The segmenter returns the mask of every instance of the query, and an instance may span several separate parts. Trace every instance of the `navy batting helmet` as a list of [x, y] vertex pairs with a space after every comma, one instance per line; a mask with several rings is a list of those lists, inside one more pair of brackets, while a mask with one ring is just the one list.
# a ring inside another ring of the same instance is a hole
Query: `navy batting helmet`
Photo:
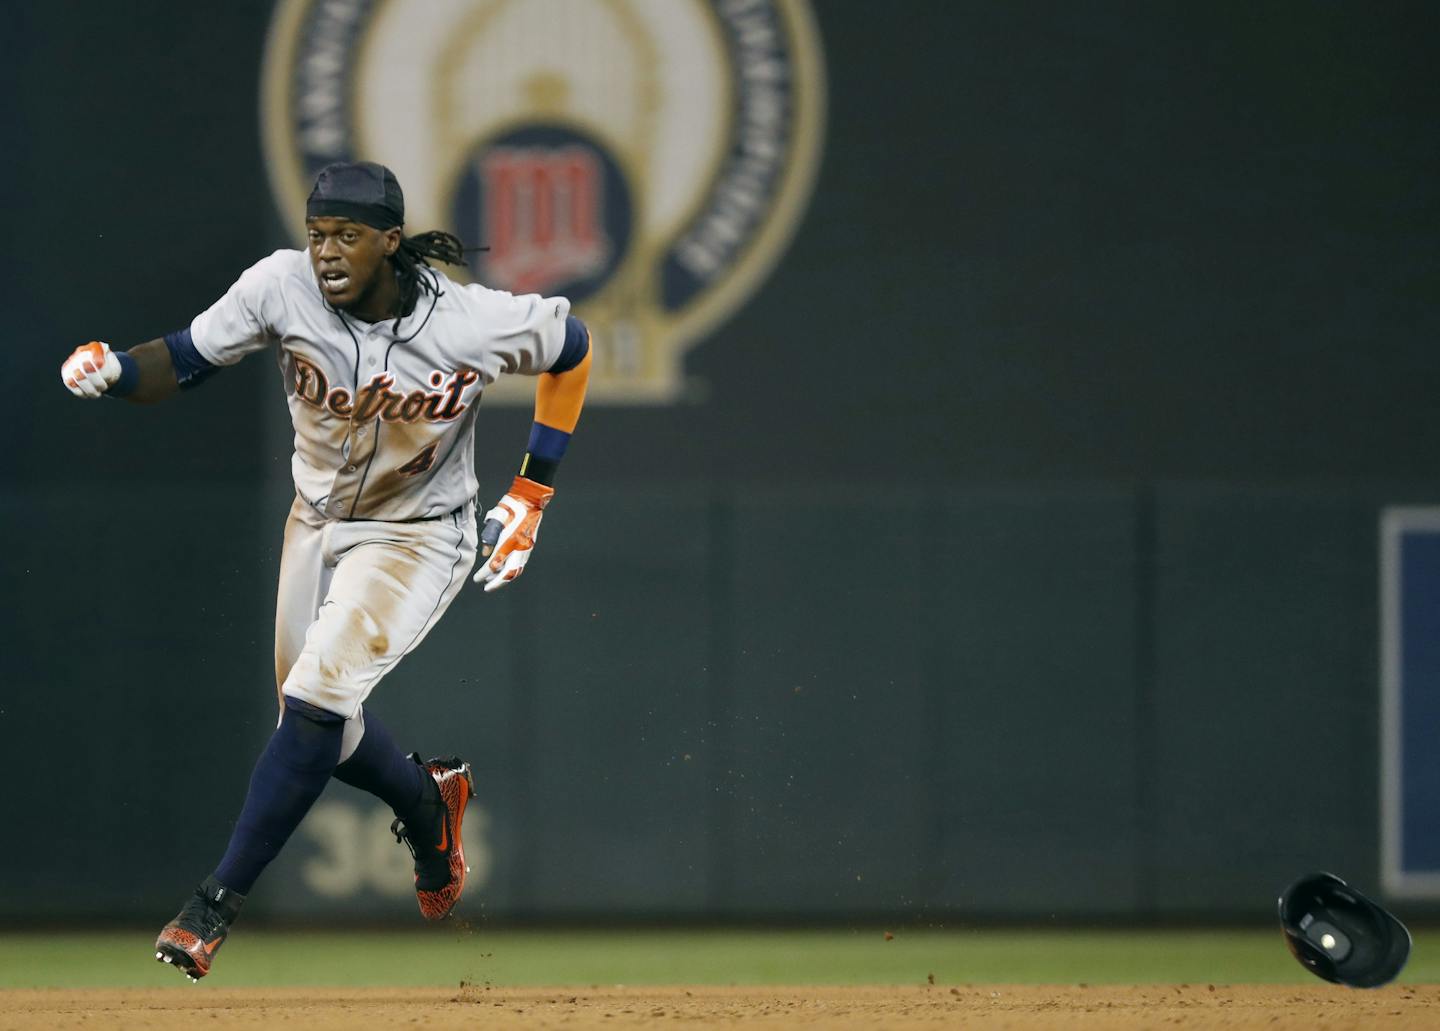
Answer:
[[1304, 967], [1325, 980], [1358, 988], [1380, 987], [1395, 978], [1404, 966], [1411, 948], [1411, 937], [1406, 927], [1393, 915], [1331, 873], [1317, 873], [1304, 877], [1289, 886], [1279, 899], [1279, 917], [1289, 950]]

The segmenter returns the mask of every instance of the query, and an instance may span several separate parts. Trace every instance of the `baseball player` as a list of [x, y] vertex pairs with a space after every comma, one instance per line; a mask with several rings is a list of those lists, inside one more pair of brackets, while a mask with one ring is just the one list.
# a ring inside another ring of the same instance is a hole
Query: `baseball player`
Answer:
[[[184, 328], [120, 353], [96, 341], [76, 349], [61, 367], [62, 381], [77, 397], [156, 402], [259, 350], [272, 349], [282, 369], [295, 433], [292, 466], [296, 495], [286, 524], [277, 599], [275, 657], [281, 719], [258, 760], [226, 853], [157, 938], [154, 956], [197, 979], [208, 974], [215, 954], [264, 867], [277, 855], [332, 776], [377, 796], [397, 814], [391, 831], [412, 851], [421, 914], [432, 920], [447, 916], [461, 897], [466, 871], [460, 825], [475, 786], [468, 762], [404, 755], [365, 702], [376, 686], [442, 617], [479, 555], [484, 560], [473, 578], [490, 593], [520, 576], [533, 548], [558, 466], [582, 408], [591, 362], [589, 334], [562, 297], [521, 296], [452, 281], [427, 261], [462, 262], [461, 241], [442, 231], [404, 236], [404, 194], [390, 169], [364, 161], [329, 165], [319, 173], [307, 203], [308, 251], [280, 250], [247, 269], [224, 296]], [[519, 473], [476, 535], [473, 425], [483, 388], [505, 372], [538, 376], [535, 419]]]

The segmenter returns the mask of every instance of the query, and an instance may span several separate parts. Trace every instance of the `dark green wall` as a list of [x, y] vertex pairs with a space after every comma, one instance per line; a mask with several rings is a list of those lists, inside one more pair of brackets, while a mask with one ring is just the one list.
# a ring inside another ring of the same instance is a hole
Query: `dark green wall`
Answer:
[[[485, 912], [507, 916], [913, 917], [922, 920], [1264, 916], [1285, 880], [1316, 866], [1377, 886], [1377, 512], [1384, 503], [1433, 501], [1440, 423], [1429, 417], [1440, 365], [1437, 85], [1428, 62], [1440, 12], [1426, 4], [902, 4], [881, 24], [870, 6], [816, 3], [829, 77], [827, 144], [814, 200], [787, 255], [751, 302], [689, 356], [703, 401], [586, 411], [532, 567], [520, 587], [490, 598], [469, 590], [373, 700], [405, 746], [472, 757], [480, 775]], [[289, 467], [274, 367], [256, 358], [160, 409], [74, 402], [54, 374], [71, 346], [98, 336], [123, 347], [185, 323], [283, 237], [262, 167], [255, 113], [264, 6], [71, 3], [6, 7], [6, 325], [16, 432], [0, 458], [6, 664], [0, 700], [0, 913], [19, 918], [163, 915], [217, 857], [272, 719], [271, 610]], [[334, 785], [323, 831], [365, 859], [315, 875], [317, 829], [307, 828], [256, 892], [255, 909], [352, 917], [408, 911], [402, 857], [356, 794]], [[524, 412], [482, 411], [482, 439], [523, 445]], [[482, 448], [486, 491], [504, 486], [512, 448]]]

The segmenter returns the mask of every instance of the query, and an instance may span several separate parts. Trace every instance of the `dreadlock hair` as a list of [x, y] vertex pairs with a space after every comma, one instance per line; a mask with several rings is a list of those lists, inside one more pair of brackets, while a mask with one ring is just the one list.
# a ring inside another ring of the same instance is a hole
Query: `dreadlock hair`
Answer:
[[395, 323], [398, 331], [399, 321], [413, 312], [422, 293], [435, 293], [437, 288], [433, 279], [419, 273], [420, 266], [430, 267], [429, 259], [433, 258], [452, 265], [464, 265], [467, 249], [459, 238], [448, 232], [434, 230], [402, 238], [398, 249], [392, 257], [400, 292], [399, 315]]

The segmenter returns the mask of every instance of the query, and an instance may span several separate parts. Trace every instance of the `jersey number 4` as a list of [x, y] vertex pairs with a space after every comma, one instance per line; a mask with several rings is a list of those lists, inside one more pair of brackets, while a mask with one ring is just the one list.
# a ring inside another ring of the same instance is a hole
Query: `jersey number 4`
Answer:
[[396, 471], [405, 476], [414, 476], [425, 472], [431, 468], [435, 460], [438, 444], [430, 444], [412, 458], [402, 465]]

